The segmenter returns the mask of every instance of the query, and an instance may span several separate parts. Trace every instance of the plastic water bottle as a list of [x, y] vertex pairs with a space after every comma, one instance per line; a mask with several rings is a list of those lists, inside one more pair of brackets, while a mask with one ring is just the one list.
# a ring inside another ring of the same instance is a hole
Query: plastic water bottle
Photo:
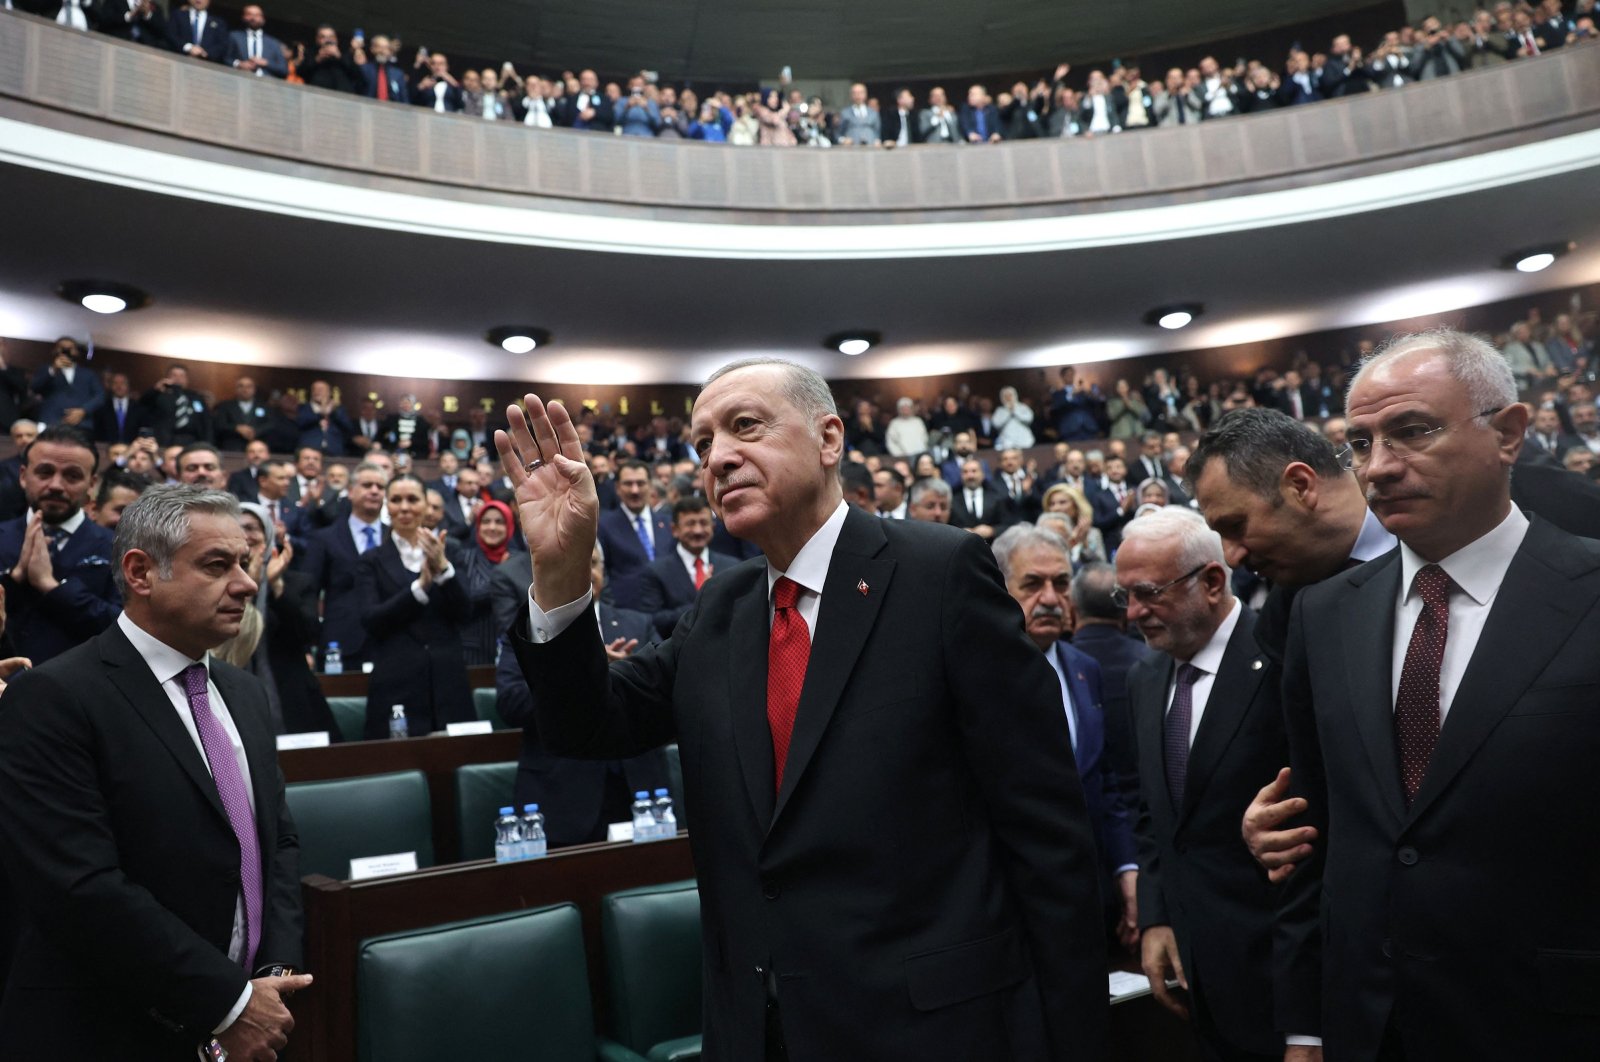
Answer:
[[520, 821], [513, 806], [500, 807], [495, 824], [495, 858], [497, 863], [508, 863], [521, 859], [521, 840]]
[[659, 788], [654, 791], [654, 814], [658, 837], [662, 839], [676, 837], [677, 829], [673, 804], [669, 791], [664, 788]]
[[391, 718], [389, 724], [389, 735], [391, 739], [403, 739], [409, 736], [408, 723], [404, 705], [397, 704], [392, 706]]
[[544, 825], [544, 818], [537, 803], [524, 805], [524, 813], [521, 820], [521, 841], [524, 859], [533, 859], [545, 856], [547, 852], [547, 840]]
[[657, 827], [654, 815], [654, 805], [649, 791], [637, 791], [632, 807], [633, 821], [633, 842], [642, 842], [655, 839]]
[[339, 642], [329, 642], [325, 654], [324, 673], [328, 675], [338, 675], [343, 673], [342, 658]]

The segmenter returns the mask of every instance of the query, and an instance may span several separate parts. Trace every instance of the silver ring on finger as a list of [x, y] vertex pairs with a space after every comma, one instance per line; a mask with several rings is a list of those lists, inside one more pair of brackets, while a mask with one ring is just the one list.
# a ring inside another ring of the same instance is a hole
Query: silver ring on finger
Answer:
[[525, 472], [531, 475], [544, 465], [543, 458], [535, 458], [534, 460], [527, 462], [525, 466]]

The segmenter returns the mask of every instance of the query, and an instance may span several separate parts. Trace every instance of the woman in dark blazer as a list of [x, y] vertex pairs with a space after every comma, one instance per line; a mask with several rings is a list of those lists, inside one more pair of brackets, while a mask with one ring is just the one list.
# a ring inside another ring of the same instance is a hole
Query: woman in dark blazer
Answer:
[[475, 718], [462, 650], [460, 628], [471, 612], [466, 590], [447, 557], [443, 538], [421, 526], [427, 507], [425, 483], [417, 476], [407, 473], [396, 476], [386, 488], [391, 531], [382, 543], [361, 556], [356, 573], [356, 589], [362, 619], [368, 633], [367, 654], [372, 662], [364, 737], [369, 740], [387, 738], [393, 705], [404, 705], [410, 737], [444, 729], [446, 724]]
[[493, 608], [492, 577], [497, 566], [505, 560], [514, 547], [512, 507], [490, 498], [481, 503], [475, 516], [473, 537], [464, 544], [453, 545], [453, 561], [461, 571], [459, 576], [468, 594], [470, 611], [468, 620], [461, 626], [463, 653], [467, 666], [496, 664], [498, 640], [504, 632], [497, 629]]

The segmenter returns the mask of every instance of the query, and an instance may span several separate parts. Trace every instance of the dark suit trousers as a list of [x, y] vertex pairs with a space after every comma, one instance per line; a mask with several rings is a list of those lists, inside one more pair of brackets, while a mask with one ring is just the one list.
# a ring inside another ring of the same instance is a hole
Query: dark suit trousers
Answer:
[[1265, 1055], [1243, 1049], [1233, 1044], [1217, 1029], [1212, 1021], [1204, 999], [1202, 983], [1199, 979], [1191, 979], [1191, 996], [1190, 1000], [1191, 1026], [1195, 1035], [1200, 1057], [1206, 1062], [1282, 1062], [1283, 1052]]

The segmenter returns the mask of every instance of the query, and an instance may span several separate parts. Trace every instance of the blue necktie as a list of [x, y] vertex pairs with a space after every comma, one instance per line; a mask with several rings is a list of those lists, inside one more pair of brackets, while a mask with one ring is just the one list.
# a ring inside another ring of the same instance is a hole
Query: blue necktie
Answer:
[[119, 439], [123, 432], [125, 425], [126, 408], [119, 399], [115, 405], [115, 409]]
[[987, 140], [986, 118], [982, 108], [975, 109], [975, 116], [977, 131], [981, 139]]
[[363, 553], [376, 547], [377, 543], [376, 536], [376, 530], [370, 526], [366, 526], [362, 528], [364, 543], [362, 550]]
[[635, 529], [649, 560], [653, 561], [656, 557], [652, 539], [646, 526], [644, 513], [639, 513], [635, 519]]

